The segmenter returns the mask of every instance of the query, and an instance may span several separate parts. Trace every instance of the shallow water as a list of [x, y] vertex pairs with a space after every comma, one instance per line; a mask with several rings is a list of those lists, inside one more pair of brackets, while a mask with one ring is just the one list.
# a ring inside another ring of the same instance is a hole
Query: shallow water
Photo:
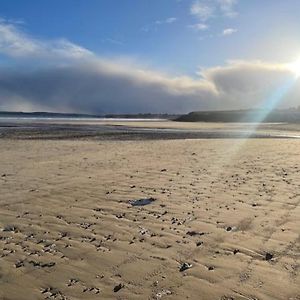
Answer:
[[126, 119], [126, 122], [121, 119], [109, 119], [57, 118], [0, 118], [0, 138], [37, 139], [75, 139], [82, 138], [89, 139], [114, 140], [148, 140], [179, 139], [232, 139], [265, 138], [291, 138], [296, 139], [300, 138], [300, 131], [282, 129], [275, 124], [262, 124], [262, 127], [251, 124], [228, 124], [218, 123], [218, 127], [210, 127], [212, 123], [200, 124], [195, 128], [194, 123], [181, 125], [181, 123], [164, 120], [149, 120]]

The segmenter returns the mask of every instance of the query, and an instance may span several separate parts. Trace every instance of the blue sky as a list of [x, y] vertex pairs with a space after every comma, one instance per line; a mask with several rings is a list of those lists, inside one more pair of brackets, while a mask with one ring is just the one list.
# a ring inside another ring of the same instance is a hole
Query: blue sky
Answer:
[[[0, 16], [5, 19], [24, 22], [23, 26], [24, 30], [32, 35], [46, 39], [53, 39], [62, 37], [102, 55], [109, 56], [126, 56], [133, 57], [151, 65], [182, 73], [187, 73], [191, 74], [196, 71], [197, 66], [210, 66], [222, 64], [229, 59], [259, 59], [284, 62], [295, 59], [300, 53], [300, 2], [296, 0], [250, 0], [232, 1], [232, 10], [236, 13], [232, 16], [226, 16], [216, 6], [212, 17], [204, 20], [195, 15], [191, 14], [191, 6], [196, 1], [184, 0], [88, 0], [32, 0], [28, 1], [20, 0], [2, 0], [0, 4]], [[205, 30], [191, 29], [194, 24], [205, 24], [209, 27]], [[222, 35], [223, 31], [231, 27], [236, 32], [227, 36]], [[170, 18], [175, 18], [173, 23], [164, 23]], [[213, 1], [198, 1], [211, 5]]]
[[[61, 66], [62, 60], [66, 59], [66, 52], [70, 50], [70, 57], [74, 57], [73, 51], [75, 47], [109, 65], [116, 63], [128, 71], [143, 69], [154, 80], [160, 74], [166, 74], [164, 79], [173, 81], [180, 76], [181, 82], [175, 87], [198, 84], [210, 86], [214, 85], [210, 92], [219, 92], [219, 99], [222, 91], [216, 85], [215, 77], [211, 78], [217, 67], [224, 73], [233, 68], [231, 61], [235, 61], [235, 72], [243, 65], [251, 74], [252, 68], [266, 68], [295, 61], [300, 57], [300, 1], [295, 0], [144, 0], [14, 0], [1, 0], [0, 5], [0, 62], [3, 68], [16, 68], [23, 66], [33, 69], [49, 67], [49, 60], [52, 68]], [[223, 107], [221, 98], [209, 105], [198, 102], [200, 107], [211, 109]], [[24, 99], [25, 107], [32, 107], [28, 103], [36, 103], [30, 97], [19, 94], [13, 98]], [[178, 111], [198, 108], [196, 104], [185, 106], [181, 104], [173, 111]], [[182, 101], [196, 91], [180, 90]], [[68, 62], [70, 68], [86, 62], [86, 55], [85, 59]], [[229, 102], [227, 107], [250, 107], [249, 103], [239, 105]], [[68, 99], [68, 105], [57, 109], [85, 109], [81, 106], [73, 108]], [[14, 107], [2, 100], [0, 108]], [[206, 82], [200, 82], [199, 77], [205, 77]], [[234, 90], [234, 97], [238, 97], [239, 91]], [[200, 73], [204, 69], [208, 69], [207, 74]], [[86, 112], [98, 106], [94, 104]], [[118, 111], [117, 104], [112, 111]], [[44, 108], [55, 109], [51, 105]], [[138, 105], [137, 110], [144, 107]], [[237, 61], [242, 62], [238, 66]], [[152, 72], [158, 72], [155, 76]]]

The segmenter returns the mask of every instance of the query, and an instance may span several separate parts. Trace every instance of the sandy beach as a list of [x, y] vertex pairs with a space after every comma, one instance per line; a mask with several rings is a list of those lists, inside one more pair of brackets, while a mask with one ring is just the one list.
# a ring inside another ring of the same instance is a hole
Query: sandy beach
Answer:
[[300, 139], [211, 139], [145, 140], [46, 139], [2, 138], [0, 142], [0, 190], [0, 299], [160, 299], [275, 300], [300, 300], [300, 172], [299, 155]]
[[65, 0], [21, 1], [1, 0], [0, 6], [0, 300], [300, 300], [300, 1], [192, 0]]

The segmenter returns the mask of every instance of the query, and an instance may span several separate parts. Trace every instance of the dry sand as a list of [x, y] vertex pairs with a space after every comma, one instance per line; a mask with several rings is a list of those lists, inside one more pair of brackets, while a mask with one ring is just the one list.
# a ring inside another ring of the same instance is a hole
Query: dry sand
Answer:
[[[0, 144], [0, 229], [0, 299], [209, 299], [224, 300], [265, 299], [300, 300], [300, 141], [291, 139], [213, 140], [127, 141], [111, 141], [21, 140], [1, 139]], [[157, 199], [146, 206], [132, 206], [130, 201], [150, 197]], [[184, 263], [191, 264], [191, 268], [180, 273], [180, 266]]]

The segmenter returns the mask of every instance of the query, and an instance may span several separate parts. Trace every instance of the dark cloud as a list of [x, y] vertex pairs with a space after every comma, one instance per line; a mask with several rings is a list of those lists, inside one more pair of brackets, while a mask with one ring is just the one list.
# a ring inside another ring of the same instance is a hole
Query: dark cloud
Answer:
[[[64, 111], [94, 113], [126, 113], [149, 112], [157, 113], [161, 112], [182, 113], [194, 110], [219, 109], [235, 109], [257, 107], [279, 86], [287, 80], [292, 80], [291, 73], [286, 69], [259, 63], [236, 63], [229, 66], [205, 70], [203, 74], [204, 78], [197, 80], [188, 77], [170, 78], [162, 74], [131, 68], [127, 66], [94, 61], [83, 66], [79, 64], [60, 67], [54, 66], [29, 71], [23, 70], [2, 70], [0, 77], [0, 109], [34, 110], [43, 108], [53, 111]], [[289, 105], [299, 105], [293, 92], [293, 101], [288, 101]]]
[[201, 106], [209, 110], [211, 104], [209, 101], [213, 94], [209, 88], [202, 87], [201, 85], [195, 87], [183, 86], [175, 80], [163, 79], [157, 78], [150, 74], [136, 74], [120, 72], [111, 72], [102, 67], [96, 67], [90, 66], [84, 66], [52, 67], [48, 69], [41, 69], [27, 72], [23, 71], [16, 71], [5, 70], [1, 72], [0, 79], [0, 107], [3, 109], [15, 109], [22, 110], [31, 107], [44, 107], [53, 111], [66, 111], [96, 113], [105, 113], [172, 112], [177, 113], [197, 109]]
[[225, 66], [207, 69], [201, 72], [201, 77], [195, 78], [186, 76], [176, 77], [147, 69], [131, 63], [109, 59], [102, 58], [82, 47], [65, 40], [47, 41], [36, 40], [24, 34], [12, 24], [0, 23], [0, 53], [11, 57], [14, 61], [14, 68], [0, 68], [0, 110], [20, 110], [25, 111], [40, 110], [91, 113], [141, 113], [145, 112], [160, 113], [166, 112], [173, 113], [183, 113], [195, 110], [226, 109], [237, 109], [259, 107], [279, 88], [287, 81], [292, 82], [291, 88], [282, 98], [281, 106], [299, 106], [299, 81], [297, 82], [290, 66], [271, 64], [260, 62], [248, 62], [242, 61], [230, 62]]

